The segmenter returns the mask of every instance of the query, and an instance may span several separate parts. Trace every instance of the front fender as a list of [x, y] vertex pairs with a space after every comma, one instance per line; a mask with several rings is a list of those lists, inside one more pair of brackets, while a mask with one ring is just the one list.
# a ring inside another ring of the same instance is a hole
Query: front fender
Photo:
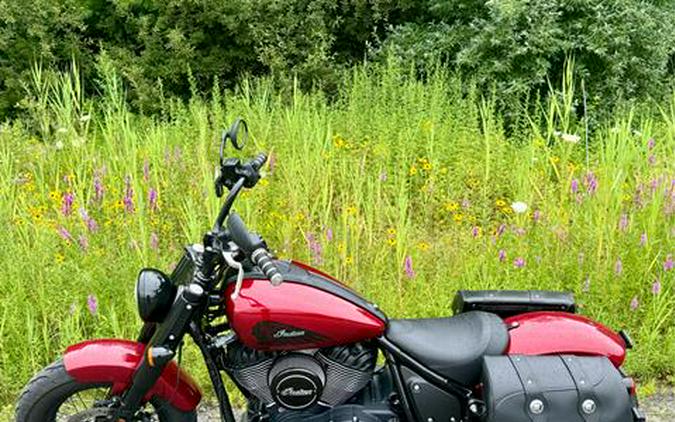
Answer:
[[[113, 394], [120, 394], [129, 388], [134, 372], [141, 362], [145, 348], [145, 344], [126, 340], [106, 339], [88, 341], [71, 346], [66, 351], [63, 358], [65, 367], [69, 375], [79, 382], [84, 383], [111, 383]], [[158, 397], [168, 402], [181, 411], [186, 412], [194, 410], [201, 400], [201, 392], [192, 378], [178, 367], [172, 360], [165, 368], [157, 382], [144, 398], [148, 400], [154, 397]]]
[[531, 312], [507, 318], [505, 322], [509, 328], [510, 344], [506, 354], [542, 355], [565, 354], [592, 356], [606, 356], [617, 369], [623, 364], [626, 356], [626, 343], [618, 334], [601, 324], [581, 315], [559, 312]]

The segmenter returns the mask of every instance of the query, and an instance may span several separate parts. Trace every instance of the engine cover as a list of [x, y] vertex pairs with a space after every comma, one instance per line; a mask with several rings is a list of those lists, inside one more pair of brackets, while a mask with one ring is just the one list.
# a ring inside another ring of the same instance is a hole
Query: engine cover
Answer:
[[324, 370], [314, 357], [301, 354], [290, 354], [281, 357], [275, 362], [268, 375], [268, 381], [273, 399], [279, 405], [290, 410], [304, 410], [317, 403], [322, 394], [326, 379]]
[[283, 352], [264, 352], [253, 350], [238, 342], [227, 345], [227, 352], [218, 358], [220, 364], [240, 386], [266, 406], [274, 403], [281, 408], [289, 410], [308, 410], [318, 405], [333, 407], [344, 403], [365, 387], [372, 378], [378, 351], [370, 345], [360, 343], [351, 345], [315, 350], [289, 353]]

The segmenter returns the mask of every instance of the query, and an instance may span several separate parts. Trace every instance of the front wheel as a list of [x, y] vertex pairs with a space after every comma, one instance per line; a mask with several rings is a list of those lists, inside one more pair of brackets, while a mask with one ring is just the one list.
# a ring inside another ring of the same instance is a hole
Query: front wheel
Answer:
[[[27, 385], [19, 398], [16, 409], [16, 422], [96, 422], [109, 421], [113, 411], [110, 407], [111, 399], [110, 394], [111, 386], [104, 384], [92, 384], [80, 383], [69, 376], [61, 359], [44, 369], [33, 378]], [[153, 399], [140, 410], [133, 422], [196, 422], [197, 418], [195, 412], [182, 412], [163, 400]]]

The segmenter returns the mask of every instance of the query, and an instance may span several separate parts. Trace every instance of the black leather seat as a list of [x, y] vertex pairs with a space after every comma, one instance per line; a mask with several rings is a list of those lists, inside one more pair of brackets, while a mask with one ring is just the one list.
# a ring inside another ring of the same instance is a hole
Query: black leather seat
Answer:
[[509, 343], [509, 334], [503, 321], [494, 314], [477, 311], [472, 311], [452, 317], [425, 319], [390, 320], [386, 334], [386, 338], [412, 357], [432, 370], [448, 378], [469, 386], [478, 384], [482, 365], [482, 357], [488, 355], [503, 355]]

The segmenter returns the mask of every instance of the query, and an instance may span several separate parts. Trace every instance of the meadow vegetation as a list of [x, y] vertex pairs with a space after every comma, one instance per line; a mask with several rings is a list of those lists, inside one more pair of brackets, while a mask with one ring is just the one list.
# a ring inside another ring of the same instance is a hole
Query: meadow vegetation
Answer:
[[[85, 97], [79, 71], [48, 76], [37, 67], [33, 69], [24, 117], [0, 125], [0, 267], [5, 271], [0, 298], [0, 403], [11, 403], [19, 389], [40, 367], [57, 358], [67, 345], [92, 337], [134, 337], [140, 327], [132, 292], [138, 270], [149, 265], [170, 271], [187, 243], [197, 242], [214, 219], [219, 203], [211, 187], [221, 129], [242, 115], [251, 127], [252, 141], [244, 152], [231, 154], [246, 157], [265, 150], [271, 156], [264, 180], [241, 196], [236, 206], [250, 227], [262, 233], [279, 256], [307, 261], [338, 277], [380, 305], [390, 317], [426, 317], [447, 315], [456, 289], [557, 289], [574, 291], [582, 312], [617, 329], [626, 328], [638, 344], [629, 357], [628, 370], [644, 379], [675, 375], [675, 97], [656, 106], [630, 108], [598, 123], [587, 133], [570, 69], [535, 109], [522, 107], [506, 131], [495, 104], [500, 93], [480, 95], [474, 84], [441, 70], [429, 71], [422, 81], [392, 62], [384, 65], [356, 67], [341, 80], [339, 94], [329, 100], [319, 91], [304, 92], [293, 85], [281, 91], [268, 79], [245, 79], [231, 92], [214, 86], [209, 96], [192, 95], [189, 101], [168, 100], [156, 104], [159, 114], [149, 117], [130, 112], [119, 76], [109, 67], [101, 69], [96, 101]], [[193, 349], [184, 361], [206, 386], [206, 377]]]

